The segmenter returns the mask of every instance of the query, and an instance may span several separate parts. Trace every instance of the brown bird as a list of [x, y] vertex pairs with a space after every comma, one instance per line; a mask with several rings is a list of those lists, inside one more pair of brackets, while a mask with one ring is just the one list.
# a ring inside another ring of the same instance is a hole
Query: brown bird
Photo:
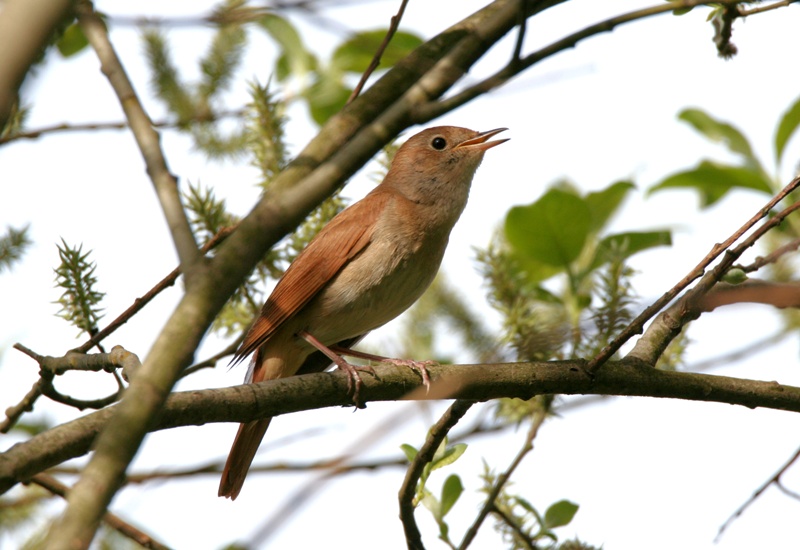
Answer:
[[[234, 363], [255, 353], [245, 382], [252, 383], [324, 370], [333, 363], [350, 374], [350, 387], [357, 405], [360, 380], [356, 371], [341, 355], [365, 356], [349, 349], [369, 332], [392, 320], [412, 305], [429, 286], [438, 270], [452, 229], [466, 205], [471, 182], [486, 150], [508, 140], [487, 141], [507, 128], [481, 132], [458, 127], [444, 126], [426, 129], [407, 140], [399, 149], [384, 180], [371, 192], [333, 218], [295, 259], [278, 283], [234, 356]], [[251, 463], [270, 422], [270, 418], [241, 424], [223, 472], [218, 495], [234, 499], [238, 496]], [[427, 383], [427, 375], [422, 367], [423, 378]]]

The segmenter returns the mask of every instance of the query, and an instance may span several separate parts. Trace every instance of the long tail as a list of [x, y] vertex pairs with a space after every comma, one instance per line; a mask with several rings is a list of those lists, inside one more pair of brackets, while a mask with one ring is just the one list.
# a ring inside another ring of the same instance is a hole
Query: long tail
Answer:
[[235, 500], [240, 492], [251, 464], [270, 423], [271, 418], [241, 424], [235, 439], [223, 471], [218, 493], [219, 497], [225, 497]]

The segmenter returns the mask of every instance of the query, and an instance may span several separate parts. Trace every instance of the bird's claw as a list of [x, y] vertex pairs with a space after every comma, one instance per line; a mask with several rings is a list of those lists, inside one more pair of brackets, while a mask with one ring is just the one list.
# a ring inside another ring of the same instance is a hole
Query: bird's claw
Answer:
[[367, 408], [360, 398], [360, 392], [362, 385], [362, 380], [359, 371], [365, 371], [376, 377], [376, 374], [373, 368], [369, 366], [355, 366], [342, 359], [342, 362], [336, 362], [338, 368], [347, 374], [347, 393], [352, 399], [355, 406], [360, 409]]
[[440, 364], [436, 361], [428, 360], [420, 361], [404, 359], [382, 359], [382, 362], [392, 364], [398, 366], [405, 366], [419, 372], [422, 378], [422, 382], [426, 389], [426, 393], [430, 391], [431, 382], [428, 367], [437, 366]]

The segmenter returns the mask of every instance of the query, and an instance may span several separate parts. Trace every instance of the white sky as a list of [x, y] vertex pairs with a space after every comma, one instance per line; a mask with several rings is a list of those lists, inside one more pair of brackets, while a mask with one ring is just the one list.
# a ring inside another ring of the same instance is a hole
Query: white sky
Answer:
[[[489, 152], [474, 182], [470, 203], [452, 238], [443, 267], [490, 323], [497, 320], [483, 303], [483, 287], [474, 267], [472, 247], [484, 246], [509, 207], [534, 200], [555, 180], [566, 176], [585, 190], [601, 189], [617, 179], [633, 177], [641, 190], [706, 156], [728, 158], [674, 118], [681, 109], [694, 105], [744, 130], [767, 167], [773, 166], [772, 136], [780, 114], [800, 95], [800, 75], [795, 66], [797, 7], [736, 22], [734, 38], [740, 54], [730, 62], [717, 59], [704, 9], [680, 18], [667, 15], [623, 27], [587, 41], [540, 64], [504, 88], [434, 122], [483, 130], [507, 125], [511, 141]], [[546, 424], [511, 487], [541, 510], [563, 497], [581, 505], [573, 524], [557, 532], [612, 550], [693, 548], [729, 550], [785, 546], [800, 535], [795, 517], [800, 505], [771, 488], [714, 546], [713, 539], [722, 522], [795, 451], [800, 418], [789, 413], [664, 400], [623, 398], [571, 412]], [[52, 269], [58, 264], [55, 244], [60, 238], [92, 248], [109, 321], [174, 267], [176, 257], [139, 155], [127, 131], [55, 135], [0, 148], [5, 200], [0, 203], [0, 223], [18, 227], [30, 222], [35, 245], [13, 272], [0, 275], [0, 404], [14, 404], [35, 380], [36, 366], [9, 346], [18, 341], [42, 354], [59, 355], [77, 343], [74, 330], [57, 318]], [[235, 539], [246, 540], [313, 476], [251, 476], [236, 503], [216, 498], [217, 476], [122, 490], [112, 509], [175, 548], [217, 548]], [[709, 211], [698, 212], [696, 195], [686, 191], [631, 198], [613, 230], [673, 227], [675, 245], [636, 257], [637, 288], [646, 303], [670, 287], [766, 201], [762, 196], [740, 191]], [[344, 476], [316, 495], [264, 548], [405, 548], [395, 502], [402, 471]], [[397, 427], [361, 453], [367, 457], [396, 456], [401, 443], [421, 444], [426, 428], [446, 406], [380, 403], [354, 414], [349, 409], [316, 411], [276, 420], [255, 462], [310, 461], [335, 455], [385, 419]], [[33, 105], [30, 129], [55, 123], [121, 120], [120, 109], [91, 52], [66, 61], [53, 56], [30, 83], [28, 99]], [[187, 139], [167, 130], [162, 140], [171, 169], [182, 180], [210, 184], [241, 214], [255, 201], [257, 173], [245, 163], [211, 163], [192, 151]], [[185, 467], [225, 458], [236, 426], [211, 425], [149, 436], [132, 470], [143, 471], [159, 466]], [[777, 318], [766, 308], [741, 306], [707, 316], [692, 327], [690, 358], [696, 361], [741, 346], [777, 328]], [[476, 440], [455, 467], [430, 480], [436, 489], [451, 471], [459, 471], [467, 489], [451, 515], [451, 534], [459, 540], [481, 501], [477, 490], [482, 459], [503, 470], [523, 442], [524, 432]], [[649, 4], [640, 0], [601, 2], [575, 0], [533, 21], [528, 30], [526, 52], [583, 26]], [[794, 340], [721, 373], [798, 385], [797, 345]], [[482, 1], [410, 2], [402, 27], [429, 37], [481, 6]], [[173, 289], [107, 341], [144, 355], [178, 295]], [[112, 39], [154, 119], [162, 119], [163, 109], [150, 96], [136, 30], [112, 27]], [[377, 2], [328, 12], [333, 19], [354, 30], [385, 27], [398, 2]], [[169, 35], [182, 71], [196, 76], [196, 56], [206, 48], [211, 33], [202, 29], [176, 29]], [[210, 3], [140, 2], [133, 4], [99, 1], [96, 8], [109, 14], [195, 14]], [[240, 79], [268, 80], [273, 55], [270, 42], [257, 32]], [[220, 368], [191, 377], [180, 389], [238, 384], [244, 372]], [[301, 106], [290, 111], [289, 140], [298, 151], [315, 131]], [[342, 38], [295, 18], [308, 44], [325, 53]], [[87, 398], [103, 391], [92, 374], [62, 386]], [[504, 42], [475, 71], [484, 75], [509, 57], [512, 45]], [[428, 512], [416, 513], [429, 548], [443, 548]], [[356, 200], [371, 187], [368, 166], [345, 191]], [[800, 154], [799, 139], [787, 149], [783, 180], [787, 182]], [[488, 523], [473, 548], [497, 548], [499, 541]], [[391, 339], [396, 323], [372, 335], [373, 346]], [[54, 405], [45, 416], [57, 422], [71, 416], [72, 412]], [[219, 349], [220, 342], [209, 339], [198, 354], [203, 357]], [[800, 474], [792, 470], [784, 479], [788, 487], [800, 488]], [[247, 100], [242, 87], [231, 95], [231, 107]], [[286, 444], [285, 438], [304, 430], [320, 430]], [[14, 548], [18, 541], [0, 539], [0, 547]]]

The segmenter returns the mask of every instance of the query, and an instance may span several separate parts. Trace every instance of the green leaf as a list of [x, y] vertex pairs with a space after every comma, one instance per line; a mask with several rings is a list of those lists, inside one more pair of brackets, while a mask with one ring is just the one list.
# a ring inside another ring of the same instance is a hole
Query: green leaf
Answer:
[[299, 33], [289, 21], [275, 14], [267, 14], [258, 20], [258, 25], [262, 28], [277, 42], [281, 49], [281, 54], [276, 65], [276, 78], [281, 82], [290, 76], [302, 77], [315, 69], [317, 64], [316, 59], [304, 45]]
[[305, 96], [308, 102], [310, 113], [315, 122], [321, 126], [331, 117], [340, 111], [344, 106], [353, 90], [345, 87], [340, 78], [328, 73], [320, 73], [318, 81], [305, 91]]
[[438, 523], [441, 518], [441, 506], [438, 500], [429, 492], [425, 491], [420, 501], [432, 514]]
[[506, 237], [515, 253], [522, 259], [528, 259], [551, 266], [566, 267], [579, 256], [584, 246], [592, 224], [591, 211], [586, 201], [571, 193], [556, 189], [551, 189], [535, 202], [527, 206], [518, 206], [511, 209], [506, 217], [505, 226]]
[[591, 211], [591, 232], [598, 232], [605, 226], [618, 209], [630, 190], [635, 189], [635, 185], [629, 181], [619, 181], [600, 191], [588, 193], [585, 198], [585, 200]]
[[463, 492], [464, 488], [459, 476], [455, 474], [451, 474], [445, 481], [442, 488], [441, 501], [441, 516], [442, 518], [448, 514]]
[[558, 527], [567, 525], [572, 521], [580, 506], [566, 500], [561, 500], [551, 505], [545, 513], [544, 522], [544, 528], [549, 530]]
[[665, 189], [674, 188], [694, 188], [701, 194], [701, 203], [703, 208], [713, 205], [729, 191], [735, 188], [751, 189], [771, 195], [771, 183], [761, 171], [746, 167], [740, 167], [720, 164], [704, 159], [697, 168], [671, 175], [648, 190], [648, 194]]
[[[678, 16], [683, 15], [692, 11], [693, 7], [679, 7], [681, 8], [677, 8], [672, 11], [673, 15]], [[675, 0], [665, 0], [668, 2], [672, 2]]]
[[418, 450], [412, 446], [408, 444], [402, 444], [400, 447], [403, 452], [407, 458], [409, 462], [412, 462], [416, 457], [418, 453]]
[[625, 259], [639, 252], [659, 246], [672, 246], [671, 233], [668, 229], [661, 231], [637, 232], [625, 232], [607, 236], [600, 241], [592, 266], [592, 270], [614, 259]]
[[61, 55], [66, 58], [74, 56], [88, 46], [88, 41], [78, 23], [76, 22], [68, 26], [62, 35], [58, 40], [56, 45]]
[[[340, 45], [334, 52], [331, 59], [331, 67], [342, 71], [361, 73], [365, 72], [386, 36], [387, 30], [376, 30], [358, 33]], [[380, 68], [389, 68], [405, 57], [422, 44], [423, 40], [414, 34], [398, 31], [393, 36], [381, 56], [380, 63]]]
[[747, 139], [738, 129], [731, 125], [713, 118], [702, 110], [689, 108], [682, 111], [678, 116], [678, 118], [688, 123], [709, 139], [716, 142], [720, 142], [727, 146], [732, 152], [742, 155], [754, 166], [760, 166], [760, 163], [753, 153], [752, 148]]
[[794, 133], [800, 125], [800, 98], [782, 115], [775, 135], [775, 151], [777, 162], [780, 163], [786, 146]]
[[454, 463], [467, 449], [467, 445], [463, 443], [459, 443], [450, 447], [446, 448], [440, 457], [434, 459], [434, 460], [431, 464], [431, 471], [435, 470]]

